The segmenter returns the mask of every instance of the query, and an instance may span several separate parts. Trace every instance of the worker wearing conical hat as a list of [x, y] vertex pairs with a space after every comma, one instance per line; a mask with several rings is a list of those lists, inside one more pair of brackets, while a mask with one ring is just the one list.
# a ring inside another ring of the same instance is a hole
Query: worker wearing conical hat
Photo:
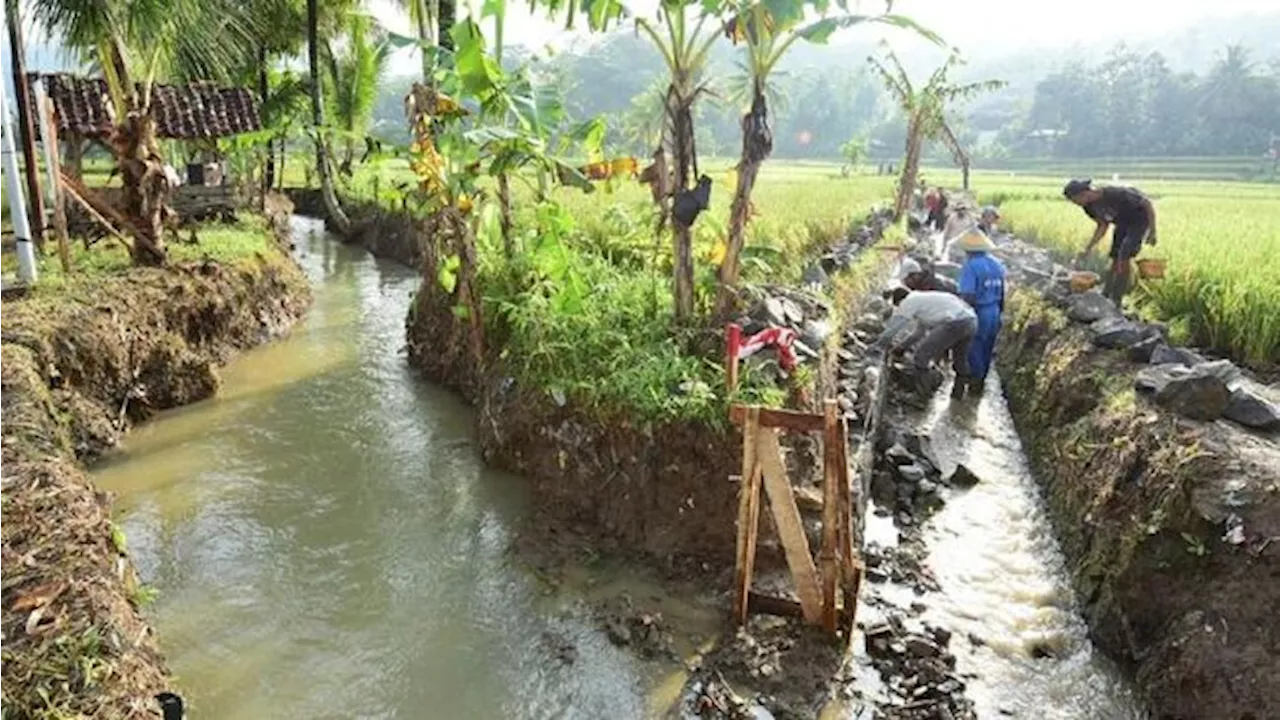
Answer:
[[958, 378], [953, 389], [953, 397], [962, 397], [966, 391], [980, 395], [993, 358], [996, 340], [1001, 327], [1005, 296], [1005, 268], [991, 253], [996, 247], [985, 234], [974, 228], [958, 239], [955, 245], [967, 254], [959, 281], [959, 293], [974, 309], [977, 316], [977, 327], [973, 341], [969, 345], [967, 363], [969, 372], [966, 384]]

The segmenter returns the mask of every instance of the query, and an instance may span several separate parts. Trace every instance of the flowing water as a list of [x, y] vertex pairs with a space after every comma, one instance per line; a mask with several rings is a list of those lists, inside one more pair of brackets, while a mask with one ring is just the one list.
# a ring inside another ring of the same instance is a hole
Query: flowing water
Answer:
[[[314, 283], [315, 306], [289, 339], [245, 354], [226, 368], [219, 398], [174, 411], [130, 433], [121, 451], [95, 470], [99, 486], [118, 493], [119, 518], [143, 579], [160, 591], [151, 613], [164, 649], [194, 718], [587, 718], [644, 716], [660, 670], [611, 645], [579, 602], [586, 590], [553, 592], [511, 557], [512, 531], [527, 510], [526, 486], [516, 477], [485, 469], [473, 447], [471, 412], [450, 395], [414, 377], [402, 354], [405, 311], [418, 281], [415, 272], [331, 240], [314, 222], [296, 219], [295, 232], [301, 262]], [[576, 647], [577, 660], [568, 665], [557, 656], [565, 643]], [[668, 615], [686, 610], [716, 618], [711, 609], [662, 607]], [[633, 594], [653, 592], [630, 580], [622, 583]], [[588, 582], [605, 587], [609, 579], [595, 574]]]
[[[161, 592], [150, 613], [180, 687], [197, 718], [634, 718], [650, 716], [676, 696], [682, 676], [678, 668], [644, 663], [608, 643], [582, 601], [624, 589], [657, 604], [679, 626], [713, 630], [724, 610], [667, 599], [627, 570], [575, 572], [578, 580], [554, 591], [513, 558], [509, 544], [528, 507], [527, 487], [515, 477], [485, 469], [473, 448], [470, 411], [450, 395], [414, 377], [401, 352], [405, 310], [418, 281], [416, 273], [331, 240], [314, 221], [294, 219], [300, 261], [314, 283], [315, 305], [288, 340], [247, 353], [226, 368], [219, 398], [171, 412], [129, 434], [121, 451], [94, 470], [99, 485], [118, 494], [119, 518], [143, 578]], [[925, 595], [926, 619], [952, 629], [961, 670], [979, 675], [968, 687], [982, 717], [1139, 718], [1124, 682], [1092, 651], [1003, 401], [993, 383], [977, 409], [940, 400], [922, 419], [946, 465], [964, 461], [984, 479], [975, 489], [953, 495], [926, 530], [941, 591]], [[567, 664], [559, 655], [566, 644], [576, 647], [577, 660]], [[1032, 659], [1033, 647], [1045, 647], [1054, 657]], [[877, 521], [872, 533], [893, 532]]]

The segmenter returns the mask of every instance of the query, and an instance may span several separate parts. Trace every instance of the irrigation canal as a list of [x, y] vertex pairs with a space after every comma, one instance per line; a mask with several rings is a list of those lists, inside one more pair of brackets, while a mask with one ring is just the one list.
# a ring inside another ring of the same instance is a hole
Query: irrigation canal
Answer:
[[[681, 666], [642, 661], [610, 643], [588, 609], [594, 596], [626, 590], [659, 603], [687, 651], [728, 617], [713, 598], [672, 599], [624, 568], [584, 569], [577, 582], [551, 589], [521, 564], [509, 546], [530, 503], [521, 479], [484, 468], [472, 444], [470, 409], [413, 375], [402, 355], [405, 311], [418, 283], [418, 273], [335, 241], [313, 219], [293, 219], [299, 259], [314, 283], [315, 305], [289, 339], [245, 354], [225, 368], [219, 397], [167, 414], [129, 434], [121, 450], [94, 469], [99, 486], [118, 493], [118, 517], [143, 578], [160, 592], [149, 612], [193, 717], [636, 718], [660, 715], [680, 690]], [[993, 383], [982, 403], [966, 415], [941, 399], [917, 420], [931, 432], [944, 464], [964, 460], [985, 482], [952, 497], [924, 529], [940, 591], [901, 601], [925, 603], [928, 620], [952, 628], [959, 669], [975, 676], [967, 685], [981, 717], [1140, 718], [1125, 683], [1091, 648], [1007, 412]], [[874, 538], [890, 544], [895, 529], [886, 520], [872, 518]], [[906, 588], [866, 585], [892, 602]], [[563, 642], [575, 647], [574, 663], [557, 656]], [[840, 714], [865, 716], [857, 707]]]

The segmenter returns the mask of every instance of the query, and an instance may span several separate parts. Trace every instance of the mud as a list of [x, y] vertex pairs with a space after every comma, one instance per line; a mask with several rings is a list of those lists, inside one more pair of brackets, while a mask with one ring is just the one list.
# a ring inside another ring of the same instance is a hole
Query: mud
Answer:
[[305, 310], [310, 296], [306, 280], [288, 257], [267, 242], [259, 256], [234, 264], [206, 262], [161, 269], [136, 269], [5, 303], [0, 368], [3, 378], [3, 561], [5, 572], [3, 595], [3, 699], [6, 717], [68, 717], [135, 718], [160, 716], [153, 695], [169, 686], [165, 664], [138, 609], [143, 596], [121, 537], [111, 523], [109, 499], [97, 492], [81, 466], [111, 447], [129, 427], [157, 411], [209, 397], [218, 387], [215, 366], [237, 351], [279, 336]]

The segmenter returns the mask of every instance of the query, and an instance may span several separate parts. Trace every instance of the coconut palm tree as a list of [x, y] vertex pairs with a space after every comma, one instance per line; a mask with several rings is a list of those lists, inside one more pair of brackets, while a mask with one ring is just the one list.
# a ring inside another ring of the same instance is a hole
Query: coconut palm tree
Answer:
[[320, 15], [317, 0], [307, 0], [307, 38], [313, 126], [316, 149], [316, 168], [320, 178], [322, 196], [329, 219], [340, 233], [346, 234], [350, 227], [350, 222], [339, 202], [334, 189], [325, 128], [325, 108], [321, 78], [319, 22]]
[[133, 250], [134, 261], [143, 264], [162, 264], [165, 260], [163, 228], [170, 191], [156, 134], [156, 121], [152, 114], [153, 87], [160, 78], [180, 76], [226, 81], [255, 51], [254, 17], [244, 3], [237, 0], [31, 0], [32, 17], [52, 35], [60, 36], [64, 45], [82, 54], [94, 53], [108, 86], [113, 127], [107, 141], [121, 174], [128, 229], [134, 237]]
[[326, 40], [323, 55], [326, 73], [327, 110], [335, 127], [343, 134], [343, 157], [340, 167], [343, 173], [349, 175], [354, 157], [356, 141], [366, 133], [377, 100], [379, 83], [385, 72], [391, 50], [386, 34], [369, 15], [358, 13], [350, 14], [345, 31], [345, 44], [339, 50]]

